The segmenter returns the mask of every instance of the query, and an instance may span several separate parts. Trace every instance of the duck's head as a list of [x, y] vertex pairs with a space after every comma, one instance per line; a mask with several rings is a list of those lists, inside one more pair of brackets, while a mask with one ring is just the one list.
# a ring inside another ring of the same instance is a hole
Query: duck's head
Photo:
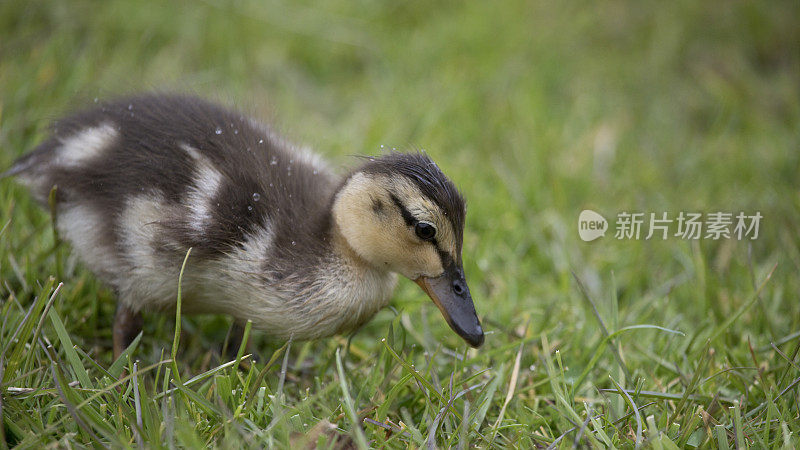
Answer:
[[461, 256], [465, 218], [465, 202], [453, 184], [430, 158], [423, 154], [392, 153], [378, 158], [373, 158], [350, 175], [336, 194], [333, 205], [333, 217], [337, 227], [348, 244], [358, 256], [371, 265], [402, 274], [415, 282], [426, 292], [441, 311], [451, 328], [473, 347], [478, 347], [484, 342], [484, 334], [476, 313], [464, 273]]

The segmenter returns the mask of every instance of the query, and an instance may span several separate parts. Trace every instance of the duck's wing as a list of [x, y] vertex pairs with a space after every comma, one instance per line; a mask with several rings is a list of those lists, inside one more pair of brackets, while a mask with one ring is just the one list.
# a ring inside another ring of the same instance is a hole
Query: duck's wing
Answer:
[[68, 207], [75, 205], [97, 212], [114, 235], [125, 231], [124, 217], [130, 217], [130, 206], [147, 203], [164, 216], [157, 223], [179, 248], [194, 247], [196, 252], [221, 253], [267, 227], [290, 247], [292, 241], [306, 242], [302, 235], [316, 232], [311, 219], [326, 208], [336, 184], [335, 177], [308, 153], [293, 147], [266, 127], [242, 115], [195, 97], [175, 95], [146, 95], [99, 105], [54, 123], [51, 138], [17, 161], [3, 176], [16, 175], [23, 184], [28, 186], [39, 201], [45, 203], [53, 186], [57, 186], [57, 202]]

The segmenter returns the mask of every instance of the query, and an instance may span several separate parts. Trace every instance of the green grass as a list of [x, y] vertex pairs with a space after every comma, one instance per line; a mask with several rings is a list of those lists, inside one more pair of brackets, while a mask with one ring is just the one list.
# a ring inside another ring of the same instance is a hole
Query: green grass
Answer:
[[[354, 162], [350, 155], [380, 153], [380, 146], [426, 149], [465, 193], [469, 204], [464, 249], [465, 270], [488, 335], [483, 349], [469, 351], [413, 282], [401, 281], [392, 305], [354, 336], [285, 345], [253, 330], [255, 361], [246, 370], [218, 355], [231, 321], [222, 317], [181, 317], [180, 333], [173, 333], [177, 317], [150, 315], [136, 349], [115, 363], [110, 354], [114, 297], [55, 240], [48, 214], [11, 180], [0, 181], [0, 447], [277, 447], [363, 445], [378, 447], [477, 447], [594, 446], [672, 448], [797, 447], [800, 443], [800, 233], [800, 8], [796, 1], [672, 2], [346, 2], [208, 1], [204, 2], [7, 0], [0, 3], [0, 169], [44, 139], [49, 121], [99, 97], [154, 89], [196, 92], [274, 121], [291, 139], [312, 146], [342, 168]], [[588, 207], [612, 219], [620, 212], [760, 211], [763, 216], [758, 240], [615, 240], [612, 234], [589, 244], [577, 238], [578, 212]]]

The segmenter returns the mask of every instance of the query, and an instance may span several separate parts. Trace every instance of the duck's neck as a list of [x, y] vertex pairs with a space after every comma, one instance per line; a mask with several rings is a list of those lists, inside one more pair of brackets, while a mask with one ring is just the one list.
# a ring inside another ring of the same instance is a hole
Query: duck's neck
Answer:
[[350, 267], [357, 269], [359, 271], [378, 271], [379, 269], [366, 261], [366, 260], [356, 253], [354, 249], [350, 246], [338, 225], [332, 219], [330, 225], [331, 252]]
[[330, 241], [329, 254], [318, 269], [319, 300], [327, 304], [328, 310], [333, 312], [331, 326], [337, 321], [336, 328], [330, 332], [341, 333], [355, 328], [368, 320], [379, 310], [388, 304], [397, 279], [396, 274], [370, 264], [355, 252], [349, 244], [334, 220], [331, 219], [329, 237]]

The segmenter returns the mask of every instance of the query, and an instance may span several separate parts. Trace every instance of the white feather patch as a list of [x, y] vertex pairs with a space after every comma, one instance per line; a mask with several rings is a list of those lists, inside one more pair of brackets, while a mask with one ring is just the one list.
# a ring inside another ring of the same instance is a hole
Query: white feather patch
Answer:
[[122, 263], [111, 243], [104, 243], [98, 239], [99, 232], [106, 226], [107, 217], [91, 207], [85, 205], [70, 203], [60, 207], [57, 216], [57, 226], [62, 237], [71, 243], [75, 252], [86, 265], [104, 281], [111, 282], [119, 275], [122, 269]]
[[174, 300], [179, 267], [167, 267], [154, 252], [158, 242], [159, 222], [165, 220], [170, 209], [159, 197], [152, 195], [142, 195], [128, 200], [119, 220], [119, 235], [128, 268], [119, 279], [118, 284], [122, 301], [137, 310], [146, 305], [154, 305], [158, 307], [168, 307]]
[[184, 143], [180, 146], [190, 157], [195, 162], [197, 177], [194, 182], [189, 191], [186, 207], [189, 209], [191, 218], [190, 222], [190, 226], [199, 233], [203, 233], [211, 221], [212, 217], [211, 212], [214, 205], [214, 199], [217, 193], [222, 180], [222, 174], [214, 167], [209, 159], [203, 155], [196, 149]]
[[118, 136], [118, 132], [111, 123], [104, 123], [97, 126], [84, 129], [77, 133], [67, 138], [61, 140], [62, 145], [58, 148], [57, 153], [56, 164], [65, 167], [75, 167], [84, 165], [89, 161], [97, 158], [102, 155]]
[[313, 151], [310, 147], [303, 146], [301, 147], [295, 147], [295, 155], [299, 156], [301, 161], [311, 166], [315, 174], [322, 172], [327, 172], [327, 163], [321, 155]]

